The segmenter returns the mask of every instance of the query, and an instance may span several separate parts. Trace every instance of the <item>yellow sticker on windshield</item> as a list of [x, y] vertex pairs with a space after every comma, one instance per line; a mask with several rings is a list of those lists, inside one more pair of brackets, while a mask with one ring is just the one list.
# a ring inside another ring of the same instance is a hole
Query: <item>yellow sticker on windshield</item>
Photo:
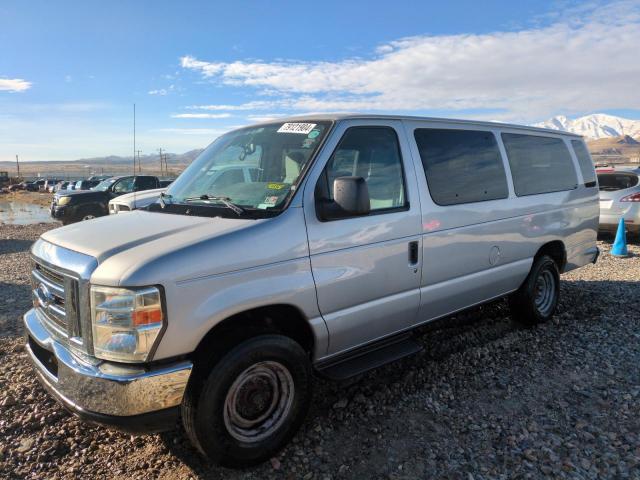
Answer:
[[267, 186], [268, 189], [273, 190], [281, 190], [285, 188], [286, 186], [286, 184], [280, 183], [269, 183]]

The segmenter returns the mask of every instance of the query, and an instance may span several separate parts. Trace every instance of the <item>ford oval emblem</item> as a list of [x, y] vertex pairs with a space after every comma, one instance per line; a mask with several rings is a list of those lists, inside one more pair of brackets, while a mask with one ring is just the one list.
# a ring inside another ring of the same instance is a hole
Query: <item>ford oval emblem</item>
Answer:
[[42, 299], [46, 306], [48, 306], [53, 303], [54, 303], [55, 299], [54, 295], [50, 292], [49, 288], [43, 283], [40, 283], [38, 287], [39, 292]]

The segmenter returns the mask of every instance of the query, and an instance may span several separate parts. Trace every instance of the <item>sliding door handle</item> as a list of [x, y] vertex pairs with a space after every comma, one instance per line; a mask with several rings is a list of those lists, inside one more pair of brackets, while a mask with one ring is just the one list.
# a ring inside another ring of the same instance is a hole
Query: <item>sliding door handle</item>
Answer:
[[417, 241], [411, 241], [408, 245], [408, 254], [409, 264], [410, 266], [414, 266], [418, 264], [419, 260], [419, 242]]

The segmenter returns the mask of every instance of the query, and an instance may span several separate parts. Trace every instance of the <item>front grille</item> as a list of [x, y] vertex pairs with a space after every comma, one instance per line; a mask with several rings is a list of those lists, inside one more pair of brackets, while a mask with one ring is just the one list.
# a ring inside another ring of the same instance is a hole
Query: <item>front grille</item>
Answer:
[[119, 211], [129, 211], [130, 209], [130, 207], [126, 205], [119, 205], [118, 207]]
[[66, 340], [70, 337], [80, 337], [81, 335], [78, 318], [78, 281], [74, 278], [41, 263], [36, 260], [33, 265], [31, 278], [32, 282], [34, 306], [40, 314], [49, 330], [60, 339]]

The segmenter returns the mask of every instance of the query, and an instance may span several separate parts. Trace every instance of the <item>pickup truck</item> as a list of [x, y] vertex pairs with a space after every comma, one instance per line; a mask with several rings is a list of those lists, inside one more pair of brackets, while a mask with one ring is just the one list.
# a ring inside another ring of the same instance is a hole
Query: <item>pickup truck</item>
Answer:
[[154, 176], [122, 176], [105, 179], [89, 191], [61, 191], [53, 197], [51, 208], [51, 216], [55, 219], [62, 221], [64, 225], [108, 215], [108, 205], [110, 200], [118, 196], [129, 193], [159, 188], [160, 184], [158, 178]]

